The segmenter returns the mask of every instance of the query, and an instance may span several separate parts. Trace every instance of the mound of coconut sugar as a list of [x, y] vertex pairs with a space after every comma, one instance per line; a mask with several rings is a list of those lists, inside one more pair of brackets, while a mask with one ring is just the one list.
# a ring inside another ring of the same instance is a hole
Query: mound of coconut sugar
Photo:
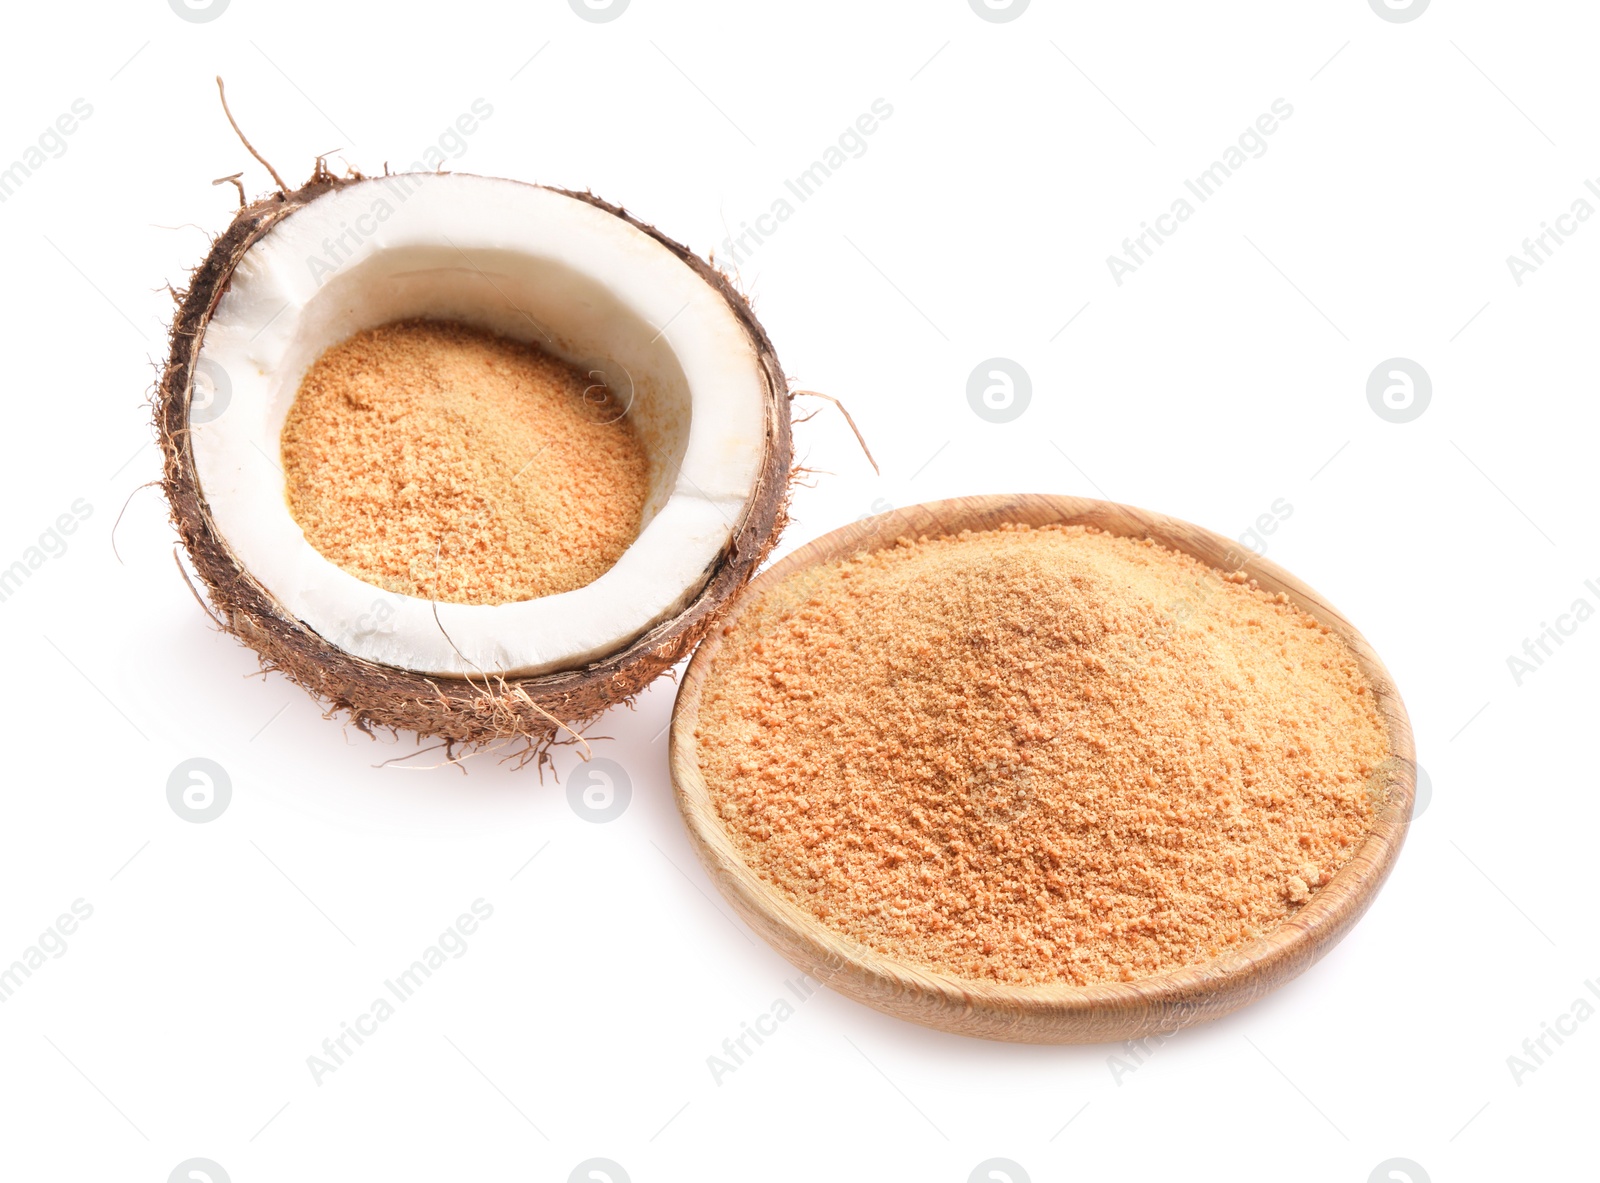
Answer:
[[958, 977], [1021, 984], [1126, 981], [1209, 961], [1281, 924], [1350, 857], [1371, 822], [1366, 782], [1387, 755], [1387, 734], [1361, 670], [1345, 643], [1287, 601], [1167, 548], [1079, 527], [1012, 528], [900, 544], [799, 573], [766, 592], [730, 625], [704, 685], [697, 732], [700, 765], [723, 823], [749, 866], [822, 923], [883, 954]]
[[536, 347], [451, 322], [409, 320], [369, 329], [325, 351], [306, 373], [283, 428], [281, 444], [289, 507], [310, 545], [350, 574], [391, 592], [446, 602], [496, 604], [556, 594], [587, 585], [611, 568], [638, 534], [649, 480], [649, 460], [629, 418], [602, 385]]

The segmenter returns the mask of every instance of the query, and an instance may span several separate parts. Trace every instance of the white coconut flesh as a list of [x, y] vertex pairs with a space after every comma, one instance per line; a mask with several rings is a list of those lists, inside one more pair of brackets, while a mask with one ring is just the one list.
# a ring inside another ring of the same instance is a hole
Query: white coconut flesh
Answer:
[[[241, 260], [206, 329], [197, 370], [190, 436], [199, 486], [217, 528], [240, 565], [290, 614], [330, 643], [360, 658], [435, 676], [528, 675], [575, 668], [604, 657], [683, 609], [702, 588], [756, 490], [764, 459], [767, 392], [751, 338], [719, 293], [654, 237], [588, 202], [517, 182], [452, 174], [415, 174], [371, 180], [330, 191], [279, 222]], [[459, 321], [538, 346], [601, 376], [623, 404], [650, 456], [650, 484], [639, 534], [612, 568], [587, 586], [551, 596], [497, 605], [445, 604], [385, 591], [344, 571], [313, 548], [289, 511], [279, 443], [285, 420], [307, 369], [326, 349], [367, 328], [414, 317]]]

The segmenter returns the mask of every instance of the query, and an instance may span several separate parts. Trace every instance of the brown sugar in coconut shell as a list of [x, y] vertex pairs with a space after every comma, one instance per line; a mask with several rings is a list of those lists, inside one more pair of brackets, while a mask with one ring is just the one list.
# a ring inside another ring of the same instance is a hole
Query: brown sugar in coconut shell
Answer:
[[1046, 526], [923, 539], [802, 571], [740, 613], [704, 686], [695, 738], [711, 801], [750, 868], [825, 925], [884, 955], [960, 978], [1024, 984], [1123, 982], [1214, 960], [1273, 930], [1317, 892], [1354, 851], [1374, 818], [1366, 784], [1388, 753], [1388, 735], [1357, 661], [1343, 641], [1291, 604], [1170, 549], [1081, 527]]
[[312, 546], [352, 575], [392, 592], [447, 602], [496, 604], [554, 595], [584, 586], [610, 569], [637, 535], [649, 485], [649, 458], [625, 410], [603, 385], [536, 347], [452, 322], [410, 320], [369, 329], [325, 351], [305, 374], [282, 431], [282, 457], [290, 509]]
[[703, 587], [684, 608], [617, 651], [579, 668], [523, 677], [442, 678], [362, 660], [315, 633], [286, 610], [239, 564], [213, 519], [197, 477], [189, 424], [197, 368], [209, 320], [247, 253], [277, 226], [323, 196], [356, 185], [377, 191], [393, 178], [336, 177], [320, 165], [305, 185], [245, 204], [176, 297], [177, 309], [169, 334], [170, 351], [152, 400], [156, 432], [164, 457], [162, 485], [173, 523], [201, 587], [192, 589], [217, 625], [257, 651], [263, 669], [281, 671], [362, 731], [410, 731], [442, 741], [446, 757], [506, 743], [506, 758], [543, 761], [550, 744], [568, 742], [610, 706], [627, 701], [689, 653], [762, 564], [786, 523], [793, 461], [789, 388], [769, 337], [730, 280], [684, 245], [591, 193], [551, 190], [628, 223], [667, 249], [727, 303], [752, 345], [766, 393], [763, 466], [758, 486]]

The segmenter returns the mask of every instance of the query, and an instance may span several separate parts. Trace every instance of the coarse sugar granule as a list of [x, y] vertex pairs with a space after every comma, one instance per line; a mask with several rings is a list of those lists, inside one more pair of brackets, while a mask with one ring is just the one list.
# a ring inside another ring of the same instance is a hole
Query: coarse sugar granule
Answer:
[[728, 628], [704, 685], [696, 732], [699, 764], [723, 823], [749, 866], [822, 923], [883, 954], [958, 977], [1021, 984], [1125, 981], [1209, 961], [1281, 924], [1354, 853], [1372, 818], [1365, 782], [1388, 754], [1387, 732], [1361, 668], [1345, 643], [1292, 604], [1180, 552], [1084, 527], [1013, 527], [912, 541], [801, 571], [760, 596]]
[[606, 388], [538, 347], [454, 322], [407, 319], [368, 329], [325, 351], [305, 374], [282, 431], [281, 448], [289, 508], [311, 546], [352, 575], [388, 591], [446, 602], [496, 604], [556, 594], [587, 585], [612, 567], [637, 534], [648, 489], [650, 461], [629, 417]]

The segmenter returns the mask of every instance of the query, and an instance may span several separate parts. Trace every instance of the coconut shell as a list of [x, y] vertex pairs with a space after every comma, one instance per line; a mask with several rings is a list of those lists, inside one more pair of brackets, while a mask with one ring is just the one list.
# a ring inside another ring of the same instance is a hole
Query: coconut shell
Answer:
[[192, 277], [170, 332], [170, 351], [154, 402], [155, 422], [164, 455], [163, 487], [175, 526], [206, 591], [220, 626], [257, 652], [264, 670], [279, 670], [322, 702], [329, 717], [342, 715], [362, 731], [410, 731], [442, 741], [448, 758], [490, 745], [507, 745], [512, 759], [542, 759], [550, 746], [575, 741], [606, 708], [629, 699], [689, 654], [761, 566], [786, 523], [792, 459], [790, 405], [786, 382], [769, 338], [745, 300], [726, 276], [684, 246], [593, 194], [553, 189], [625, 220], [661, 243], [723, 297], [751, 338], [767, 394], [764, 461], [754, 493], [703, 588], [684, 609], [602, 660], [576, 668], [526, 677], [440, 677], [359, 659], [334, 645], [288, 613], [236, 558], [214, 522], [197, 478], [188, 429], [194, 371], [210, 319], [243, 256], [279, 222], [327, 192], [368, 180], [331, 176], [320, 164], [305, 186], [244, 205]]

